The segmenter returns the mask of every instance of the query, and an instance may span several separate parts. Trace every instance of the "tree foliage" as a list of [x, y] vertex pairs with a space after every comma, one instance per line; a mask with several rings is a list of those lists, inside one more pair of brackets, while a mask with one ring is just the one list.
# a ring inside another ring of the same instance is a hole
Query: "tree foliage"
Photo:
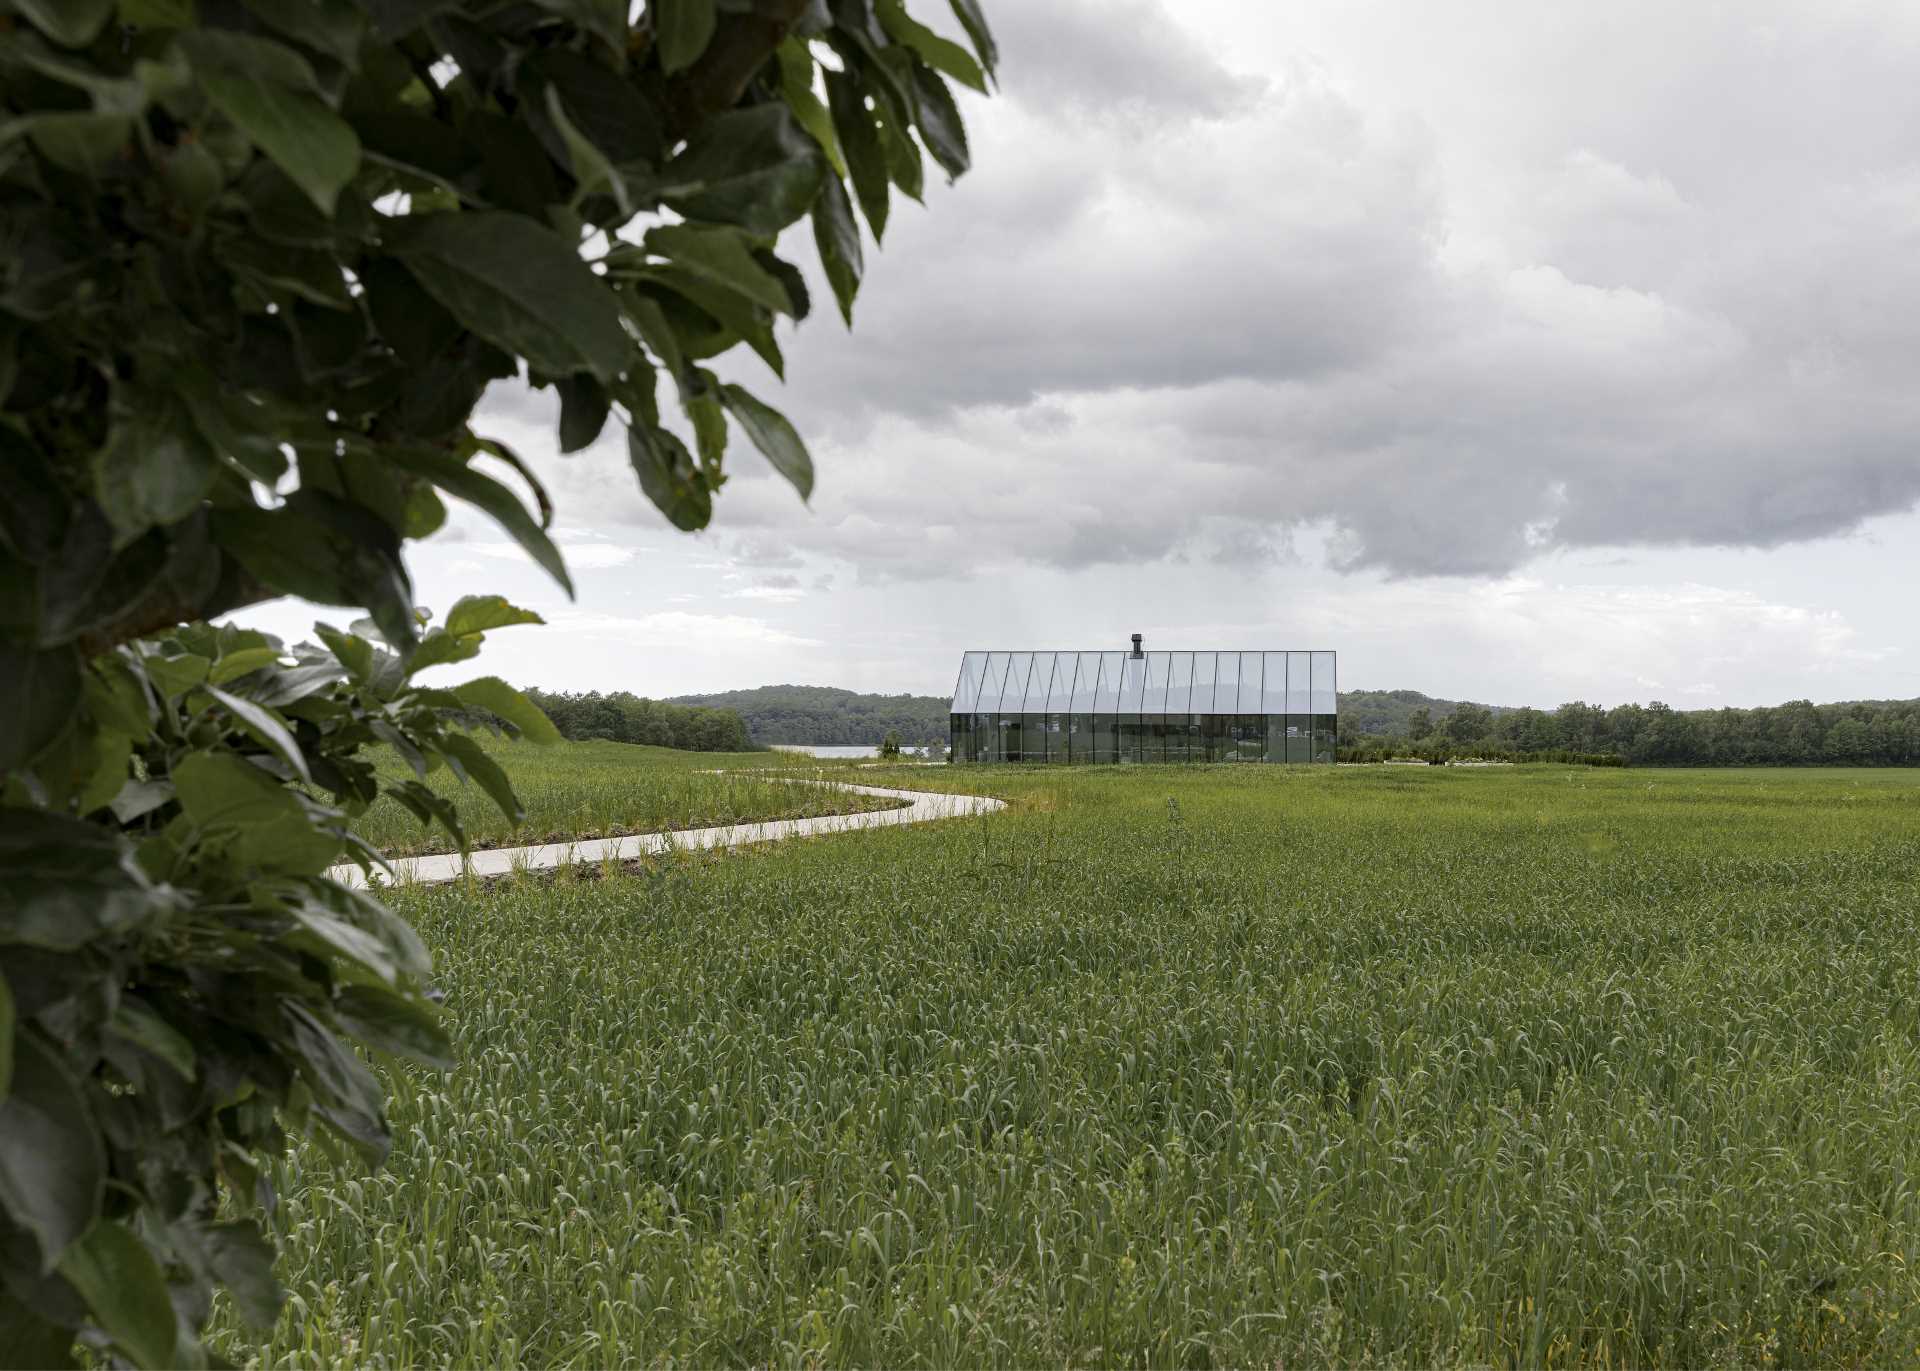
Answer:
[[744, 752], [754, 748], [746, 722], [734, 710], [684, 705], [638, 697], [628, 692], [546, 692], [530, 688], [526, 696], [550, 718], [562, 736], [571, 741], [601, 740], [666, 747], [691, 751]]
[[[136, 1365], [191, 1363], [215, 1286], [256, 1322], [275, 1317], [264, 1159], [305, 1133], [377, 1161], [389, 1145], [380, 1092], [360, 1050], [446, 1064], [427, 951], [381, 903], [329, 875], [341, 861], [376, 864], [351, 827], [379, 791], [365, 748], [391, 746], [417, 773], [386, 793], [458, 835], [457, 817], [419, 778], [444, 765], [515, 810], [508, 781], [467, 734], [478, 727], [557, 737], [545, 716], [497, 679], [440, 691], [416, 683], [419, 671], [473, 658], [486, 631], [538, 620], [490, 596], [462, 600], [437, 627], [415, 605], [403, 547], [442, 525], [447, 496], [481, 509], [565, 587], [547, 497], [521, 458], [468, 423], [487, 385], [515, 374], [558, 393], [560, 449], [577, 452], [618, 422], [638, 485], [678, 528], [708, 522], [735, 428], [806, 498], [814, 473], [802, 439], [774, 408], [706, 364], [742, 345], [779, 375], [777, 321], [809, 314], [806, 280], [775, 248], [787, 230], [806, 231], [847, 322], [864, 272], [859, 217], [878, 241], [894, 189], [918, 197], [926, 158], [956, 176], [970, 156], [948, 80], [984, 89], [995, 52], [975, 0], [951, 0], [972, 51], [920, 25], [897, 0], [652, 0], [631, 20], [623, 0], [0, 0], [0, 719], [0, 957], [0, 1361], [57, 1365], [80, 1343]], [[206, 620], [289, 593], [367, 616], [299, 647]]]

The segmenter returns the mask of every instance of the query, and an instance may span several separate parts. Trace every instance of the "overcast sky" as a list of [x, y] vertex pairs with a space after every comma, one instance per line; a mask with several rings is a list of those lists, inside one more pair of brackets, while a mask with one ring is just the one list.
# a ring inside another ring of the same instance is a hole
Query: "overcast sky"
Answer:
[[[579, 598], [570, 604], [480, 519], [463, 514], [412, 558], [423, 604], [494, 589], [547, 614], [551, 625], [495, 634], [480, 664], [519, 683], [660, 695], [787, 682], [945, 694], [964, 648], [1118, 648], [1137, 630], [1155, 647], [1336, 648], [1344, 687], [1399, 688], [1514, 705], [1662, 699], [1683, 708], [1920, 694], [1920, 80], [1920, 9], [1906, 0], [1575, 4], [1072, 0], [988, 0], [1004, 57], [1000, 95], [967, 101], [975, 170], [896, 210], [846, 333], [828, 303], [788, 338], [785, 388], [748, 355], [721, 368], [789, 412], [811, 443], [820, 479], [806, 508], [738, 436], [712, 530], [674, 534], [635, 491], [614, 429], [589, 453], [558, 457], [546, 397], [498, 388], [477, 423], [533, 459], [554, 492]], [[248, 617], [297, 638], [313, 615], [284, 604]], [[812, 273], [810, 237], [784, 245]]]

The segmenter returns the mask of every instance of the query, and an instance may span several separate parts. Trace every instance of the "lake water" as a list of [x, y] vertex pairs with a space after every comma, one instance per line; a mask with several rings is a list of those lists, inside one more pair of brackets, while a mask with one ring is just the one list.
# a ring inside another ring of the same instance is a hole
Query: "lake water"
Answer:
[[[774, 750], [802, 753], [821, 758], [876, 758], [879, 754], [879, 745], [815, 745], [771, 744]], [[917, 755], [924, 749], [917, 747], [903, 746], [901, 753]]]

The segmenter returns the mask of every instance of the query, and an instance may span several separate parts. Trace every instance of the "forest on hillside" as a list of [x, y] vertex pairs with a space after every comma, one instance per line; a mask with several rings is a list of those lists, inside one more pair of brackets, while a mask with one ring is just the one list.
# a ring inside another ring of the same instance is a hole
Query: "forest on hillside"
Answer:
[[1920, 700], [1847, 702], [1819, 705], [1804, 700], [1768, 707], [1681, 711], [1660, 702], [1603, 707], [1575, 700], [1550, 711], [1528, 708], [1493, 709], [1472, 703], [1450, 702], [1445, 713], [1426, 706], [1413, 708], [1405, 725], [1389, 737], [1371, 738], [1342, 717], [1341, 740], [1356, 748], [1353, 760], [1405, 750], [1473, 755], [1521, 755], [1555, 752], [1615, 755], [1634, 765], [1920, 765]]
[[[1920, 700], [1849, 702], [1817, 705], [1803, 700], [1769, 707], [1682, 711], [1660, 702], [1604, 707], [1577, 700], [1550, 710], [1491, 706], [1397, 690], [1344, 692], [1339, 697], [1341, 742], [1353, 759], [1394, 754], [1514, 756], [1554, 753], [1612, 755], [1637, 765], [1920, 765]], [[771, 744], [878, 744], [891, 732], [910, 745], [947, 737], [949, 701], [946, 697], [868, 694], [829, 687], [784, 685], [652, 701], [626, 692], [526, 692], [570, 739], [600, 738], [697, 750], [738, 750]]]
[[948, 696], [884, 695], [821, 686], [777, 685], [754, 689], [673, 697], [672, 704], [731, 710], [744, 719], [752, 739], [759, 744], [878, 745], [891, 731], [909, 746], [947, 738], [950, 703]]
[[602, 740], [676, 748], [681, 750], [740, 752], [753, 748], [746, 724], [738, 714], [729, 710], [688, 706], [638, 697], [628, 692], [550, 692], [529, 688], [523, 693], [551, 719], [562, 736], [572, 741]]

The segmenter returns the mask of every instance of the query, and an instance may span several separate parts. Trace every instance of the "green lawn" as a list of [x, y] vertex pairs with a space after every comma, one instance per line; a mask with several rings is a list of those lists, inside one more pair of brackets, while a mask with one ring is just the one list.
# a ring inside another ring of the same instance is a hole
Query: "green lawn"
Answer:
[[[443, 770], [430, 774], [427, 784], [454, 800], [473, 847], [498, 847], [809, 816], [891, 806], [896, 802], [775, 779], [779, 775], [844, 774], [788, 752], [706, 753], [610, 742], [583, 742], [540, 745], [480, 739], [510, 773], [528, 818], [519, 825], [510, 824], [484, 792]], [[430, 829], [392, 799], [382, 797], [355, 826], [374, 846], [392, 855], [455, 851], [457, 844], [438, 824]], [[383, 774], [398, 778], [409, 774], [399, 755], [382, 748], [378, 764]]]
[[292, 1303], [265, 1349], [228, 1329], [220, 1348], [235, 1360], [402, 1364], [1312, 1365], [1338, 1363], [1911, 1364], [1920, 1358], [1920, 773], [1623, 771], [1500, 769], [900, 770], [902, 784], [984, 789], [1015, 801], [996, 817], [677, 860], [642, 876], [399, 890], [393, 898], [435, 949], [464, 1066], [449, 1076], [393, 1069], [393, 1162], [370, 1179], [306, 1149], [280, 1177]]

